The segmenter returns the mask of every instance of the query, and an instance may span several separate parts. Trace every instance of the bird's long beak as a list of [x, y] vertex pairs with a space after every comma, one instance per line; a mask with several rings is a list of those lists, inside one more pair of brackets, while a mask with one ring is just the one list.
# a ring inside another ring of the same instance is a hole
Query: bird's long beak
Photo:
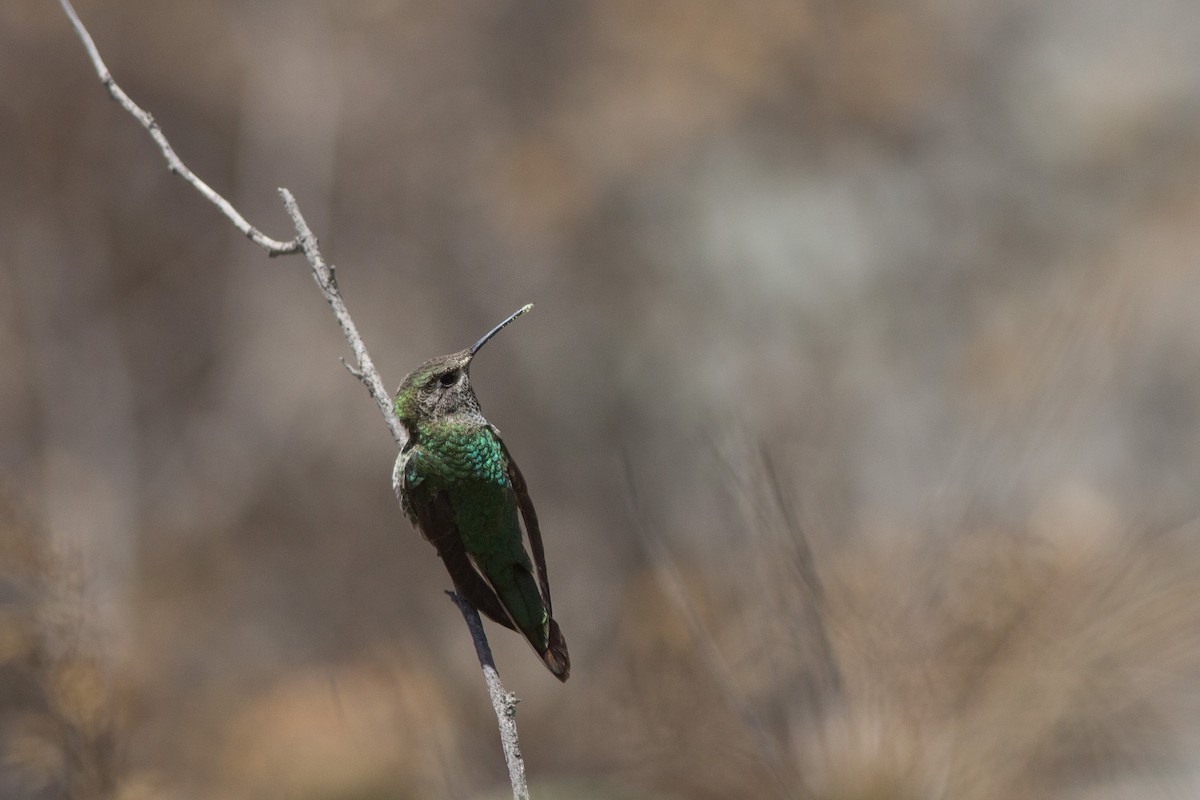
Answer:
[[469, 349], [469, 355], [473, 357], [482, 346], [500, 331], [511, 323], [516, 319], [529, 311], [533, 308], [533, 304], [529, 303], [519, 309], [493, 328], [473, 345]]

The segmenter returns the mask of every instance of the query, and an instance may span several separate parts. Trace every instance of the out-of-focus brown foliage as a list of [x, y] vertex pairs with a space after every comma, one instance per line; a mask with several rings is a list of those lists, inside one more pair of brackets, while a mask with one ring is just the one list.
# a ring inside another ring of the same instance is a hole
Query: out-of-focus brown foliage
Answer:
[[115, 797], [121, 791], [124, 694], [119, 677], [110, 670], [91, 640], [89, 611], [81, 594], [80, 566], [48, 547], [44, 536], [7, 494], [0, 494], [0, 551], [3, 567], [0, 582], [0, 743], [3, 770], [0, 774], [0, 792], [10, 797]]
[[[1147, 798], [1200, 795], [1196, 766], [1200, 483], [1200, 80], [1194, 67], [1200, 10], [1191, 0], [814, 2], [281, 2], [185, 4], [81, 1], [78, 6], [118, 81], [156, 116], [186, 162], [272, 236], [288, 235], [275, 186], [296, 192], [385, 379], [393, 383], [423, 358], [462, 347], [523, 301], [538, 310], [491, 345], [472, 373], [483, 403], [523, 466], [543, 520], [556, 606], [573, 655], [572, 681], [559, 687], [515, 636], [492, 637], [505, 682], [520, 694], [521, 740], [535, 791], [554, 797]], [[268, 260], [164, 167], [149, 139], [104, 95], [56, 3], [0, 3], [0, 484], [32, 520], [0, 529], [0, 796], [18, 798], [367, 798], [504, 796], [505, 775], [474, 657], [435, 554], [404, 522], [390, 493], [391, 441], [362, 389], [336, 362], [345, 345], [300, 260]]]

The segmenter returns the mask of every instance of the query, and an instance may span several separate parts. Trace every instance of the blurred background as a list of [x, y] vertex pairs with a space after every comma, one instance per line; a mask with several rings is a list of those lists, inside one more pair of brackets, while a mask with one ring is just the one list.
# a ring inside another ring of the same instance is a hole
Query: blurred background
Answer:
[[[275, 187], [295, 192], [388, 385], [425, 358], [463, 348], [525, 301], [538, 307], [487, 347], [471, 373], [483, 406], [522, 465], [543, 522], [557, 614], [574, 657], [571, 682], [560, 686], [517, 637], [490, 627], [500, 673], [520, 698], [519, 731], [535, 796], [570, 798], [1186, 798], [1200, 795], [1200, 208], [1200, 7], [1190, 0], [771, 1], [221, 0], [206, 4], [81, 0], [77, 6], [118, 82], [159, 121], [184, 161], [271, 237], [291, 236]], [[395, 447], [372, 401], [337, 361], [349, 351], [301, 258], [269, 259], [175, 176], [144, 132], [105, 95], [56, 2], [8, 0], [0, 8], [0, 797], [53, 798], [501, 798], [509, 794], [494, 722], [469, 639], [434, 551], [401, 517], [388, 484]]]

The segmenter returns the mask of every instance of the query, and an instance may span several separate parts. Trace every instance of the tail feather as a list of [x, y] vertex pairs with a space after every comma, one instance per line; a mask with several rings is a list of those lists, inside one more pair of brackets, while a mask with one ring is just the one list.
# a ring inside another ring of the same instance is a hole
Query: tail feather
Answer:
[[548, 668], [559, 680], [564, 682], [568, 679], [570, 672], [570, 660], [565, 640], [556, 621], [550, 618], [549, 625], [547, 649], [541, 654], [544, 662]]

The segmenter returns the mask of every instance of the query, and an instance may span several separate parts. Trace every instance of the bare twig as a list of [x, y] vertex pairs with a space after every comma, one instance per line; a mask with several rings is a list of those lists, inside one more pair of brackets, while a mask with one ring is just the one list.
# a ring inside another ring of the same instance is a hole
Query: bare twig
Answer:
[[310, 264], [315, 281], [333, 311], [352, 350], [357, 364], [357, 368], [348, 368], [366, 387], [378, 406], [398, 446], [402, 448], [408, 437], [395, 415], [389, 395], [359, 334], [337, 286], [336, 275], [333, 265], [326, 262], [320, 252], [316, 238], [307, 224], [291, 192], [285, 188], [280, 188], [279, 192], [297, 232], [301, 249]]
[[[293, 195], [285, 188], [278, 189], [297, 234], [294, 239], [284, 242], [269, 238], [255, 228], [224, 198], [192, 173], [178, 157], [152, 116], [140, 107], [118, 86], [105, 65], [93, 40], [68, 0], [58, 0], [86, 49], [95, 69], [107, 91], [124, 109], [138, 120], [158, 145], [171, 171], [181, 176], [220, 210], [239, 230], [271, 256], [302, 252], [309, 262], [314, 279], [337, 319], [354, 355], [356, 366], [341, 359], [347, 370], [364, 385], [377, 404], [398, 446], [403, 447], [407, 437], [394, 412], [388, 392], [360, 336], [337, 286], [335, 267], [324, 259], [319, 249], [317, 239], [306, 222]], [[498, 722], [503, 749], [515, 800], [528, 800], [528, 792], [515, 719], [516, 696], [506, 691], [501, 683], [478, 613], [457, 594], [448, 592], [462, 613], [470, 631]]]
[[499, 723], [500, 736], [515, 800], [528, 800], [529, 796], [525, 775], [523, 758], [520, 751], [515, 718], [518, 699], [514, 693], [506, 692], [499, 678], [478, 612], [458, 594], [452, 591], [446, 592], [459, 608], [471, 632], [495, 714]]
[[60, 0], [60, 4], [83, 43], [101, 81], [110, 95], [145, 128], [158, 145], [172, 173], [178, 174], [218, 208], [234, 225], [242, 233], [265, 250], [272, 256], [300, 252], [301, 242], [297, 239], [286, 242], [276, 240], [266, 236], [253, 226], [222, 196], [193, 174], [177, 155], [151, 114], [137, 105], [117, 84], [103, 61], [93, 40], [79, 18], [69, 0]]

